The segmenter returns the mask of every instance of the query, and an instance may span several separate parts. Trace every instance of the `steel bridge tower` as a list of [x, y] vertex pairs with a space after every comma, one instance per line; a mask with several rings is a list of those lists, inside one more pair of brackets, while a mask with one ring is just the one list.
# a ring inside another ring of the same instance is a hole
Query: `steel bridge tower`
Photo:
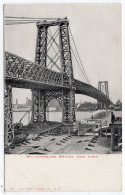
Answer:
[[[48, 22], [46, 21], [37, 23], [37, 39], [36, 50], [35, 63], [42, 67], [46, 67], [47, 61], [47, 47], [48, 37], [47, 39], [48, 33], [48, 28], [52, 27], [53, 26], [58, 26], [59, 38], [60, 57], [61, 63], [62, 84], [62, 85], [68, 87], [67, 89], [59, 90], [53, 90], [49, 89], [41, 90], [32, 90], [32, 100], [33, 104], [32, 121], [35, 122], [42, 121], [46, 121], [46, 109], [48, 104], [50, 100], [54, 98], [58, 100], [62, 106], [63, 113], [62, 122], [65, 124], [72, 124], [76, 122], [75, 113], [75, 94], [74, 81], [72, 63], [71, 51], [70, 46], [69, 32], [68, 28], [69, 24], [67, 17], [63, 19], [59, 19], [56, 21], [52, 21]], [[62, 75], [66, 75], [65, 77]]]
[[[109, 94], [108, 81], [99, 81], [98, 84], [98, 90], [102, 92], [109, 98]], [[108, 105], [105, 104], [99, 101], [97, 101], [98, 110], [99, 109], [104, 109], [108, 108]]]

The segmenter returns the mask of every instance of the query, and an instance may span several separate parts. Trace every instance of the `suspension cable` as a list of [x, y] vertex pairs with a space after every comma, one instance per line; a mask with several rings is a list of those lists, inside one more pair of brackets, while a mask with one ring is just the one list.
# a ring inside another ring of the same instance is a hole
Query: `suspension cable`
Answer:
[[26, 20], [24, 19], [18, 20], [14, 20], [8, 19], [10, 20], [6, 19], [3, 21], [8, 22], [36, 22], [41, 20], [36, 19], [38, 20], [30, 19]]
[[34, 19], [39, 20], [40, 19], [45, 20], [49, 19], [47, 20], [54, 20], [58, 18], [45, 18], [37, 17], [39, 18], [35, 17], [20, 17], [8, 16], [4, 16], [5, 18], [18, 19]]
[[[86, 77], [80, 65], [78, 60], [77, 59], [75, 54], [71, 46], [70, 45], [71, 49], [71, 50], [74, 55], [76, 61], [80, 69], [83, 74], [84, 77]], [[88, 83], [88, 80], [87, 81]]]
[[78, 50], [75, 43], [72, 33], [70, 27], [69, 29], [70, 33], [75, 47], [79, 60], [82, 66], [84, 72], [86, 76], [87, 81], [88, 79], [89, 84], [91, 84], [89, 80], [83, 65], [81, 59], [79, 55]]
[[5, 23], [5, 25], [13, 25], [26, 24], [30, 24], [35, 23], [37, 22], [14, 22], [16, 23], [12, 22], [14, 23]]
[[70, 31], [71, 35], [75, 48], [80, 62], [82, 66], [82, 68], [84, 72], [85, 77], [88, 83], [90, 84], [90, 82], [88, 78], [85, 70], [79, 55], [78, 50], [75, 43], [73, 36], [71, 32], [71, 29]]
[[22, 24], [35, 23], [39, 21], [40, 20], [54, 20], [58, 18], [40, 18], [26, 17], [19, 17], [9, 16], [5, 16], [5, 22], [8, 22], [4, 24], [7, 25], [13, 25]]

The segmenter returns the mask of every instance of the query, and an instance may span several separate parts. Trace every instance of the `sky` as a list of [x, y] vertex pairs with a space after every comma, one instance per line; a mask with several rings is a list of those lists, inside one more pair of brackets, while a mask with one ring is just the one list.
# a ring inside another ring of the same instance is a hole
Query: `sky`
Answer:
[[[4, 16], [39, 17], [44, 18], [48, 17], [55, 18], [61, 17], [59, 18], [68, 17], [70, 24], [70, 28], [72, 32], [80, 57], [85, 69], [89, 79], [91, 83], [94, 87], [98, 87], [98, 81], [108, 81], [109, 87], [109, 94], [112, 101], [115, 102], [119, 99], [122, 100], [122, 59], [121, 30], [121, 4], [27, 4], [23, 5], [19, 4], [9, 4], [4, 6]], [[27, 59], [34, 62], [35, 57], [36, 39], [37, 28], [35, 24], [24, 24], [22, 25], [11, 25], [5, 26], [4, 30], [5, 44], [5, 50], [18, 55]], [[16, 97], [19, 101], [19, 103], [24, 103], [26, 98], [27, 97], [31, 98], [31, 91], [29, 90], [13, 89], [13, 102], [15, 103]], [[73, 62], [73, 67], [74, 77], [82, 81], [86, 81], [85, 80], [78, 66], [74, 60]], [[97, 101], [93, 99], [86, 96], [80, 95], [76, 95], [76, 102], [91, 101]]]

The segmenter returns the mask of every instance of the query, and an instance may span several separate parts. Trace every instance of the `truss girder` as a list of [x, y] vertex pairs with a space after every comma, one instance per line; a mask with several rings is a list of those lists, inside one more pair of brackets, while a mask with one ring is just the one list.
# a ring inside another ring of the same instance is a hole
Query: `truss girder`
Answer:
[[4, 102], [4, 118], [5, 134], [5, 145], [10, 145], [12, 143], [14, 136], [13, 122], [12, 117], [12, 87], [7, 85], [5, 87]]
[[[40, 66], [23, 58], [16, 55], [12, 54], [8, 52], [5, 52], [5, 79], [9, 79], [7, 78], [14, 80], [15, 78], [17, 83], [17, 81], [28, 82], [32, 82], [33, 81], [36, 86], [41, 84], [41, 89], [43, 83], [46, 84], [50, 85], [50, 87], [53, 86], [53, 88], [57, 86], [61, 87], [63, 90], [63, 87], [69, 88], [69, 85], [62, 81], [65, 81], [69, 79], [70, 78], [66, 75], [68, 74], [62, 73], [62, 74], [48, 69]], [[102, 102], [107, 103], [105, 102], [110, 102], [110, 99], [102, 92], [92, 86], [77, 80], [74, 80], [74, 85], [76, 89], [76, 93], [80, 94], [84, 94], [96, 99]], [[17, 84], [16, 87], [18, 87]], [[36, 73], [37, 71], [37, 75]]]
[[37, 64], [24, 59], [20, 57], [15, 55], [8, 52], [5, 52], [5, 78], [18, 79], [22, 79], [25, 81], [33, 81], [41, 83], [45, 83], [50, 84], [50, 80], [51, 81], [51, 85], [58, 86], [62, 87], [63, 86], [62, 79], [62, 74], [51, 70], [47, 68]]

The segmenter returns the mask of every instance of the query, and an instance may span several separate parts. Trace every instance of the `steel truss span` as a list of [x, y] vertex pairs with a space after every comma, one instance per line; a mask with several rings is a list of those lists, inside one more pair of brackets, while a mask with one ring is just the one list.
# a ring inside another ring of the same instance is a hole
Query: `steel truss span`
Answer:
[[[65, 80], [66, 79], [67, 81], [68, 77], [67, 75], [63, 73], [63, 74], [50, 70], [44, 67], [41, 67], [38, 65], [25, 59], [11, 53], [7, 52], [5, 52], [5, 78], [6, 84], [10, 84], [13, 87], [23, 88], [32, 89], [36, 89], [36, 87], [41, 90], [46, 89], [53, 90], [62, 88], [61, 89], [65, 88], [66, 89], [70, 89], [70, 86], [66, 85]], [[110, 101], [109, 97], [104, 94], [104, 93], [97, 89], [92, 86], [78, 80], [74, 79], [73, 85], [75, 88], [75, 93], [80, 94], [86, 95], [105, 103], [109, 104], [111, 102]], [[64, 80], [64, 83], [62, 83], [62, 80]]]

